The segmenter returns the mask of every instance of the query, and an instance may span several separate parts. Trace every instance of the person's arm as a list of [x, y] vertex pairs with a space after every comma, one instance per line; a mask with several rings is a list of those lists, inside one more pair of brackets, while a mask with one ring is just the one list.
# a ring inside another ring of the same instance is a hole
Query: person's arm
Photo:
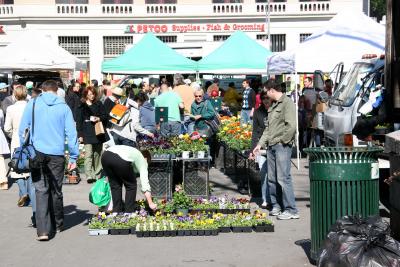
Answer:
[[296, 117], [295, 104], [290, 100], [289, 99], [286, 103], [285, 108], [282, 113], [284, 117], [285, 126], [284, 127], [284, 132], [282, 136], [280, 141], [284, 144], [287, 144], [293, 141], [293, 136], [295, 135], [296, 129]]
[[256, 95], [254, 90], [252, 88], [250, 91], [248, 102], [249, 100], [249, 107], [251, 107], [250, 117], [253, 117], [254, 111], [256, 100]]
[[141, 184], [141, 190], [144, 194], [148, 203], [150, 208], [153, 210], [157, 209], [157, 205], [153, 202], [151, 193], [151, 189], [148, 177], [148, 165], [146, 160], [138, 150], [136, 158], [135, 156], [136, 160], [134, 162], [136, 168], [139, 172]]
[[18, 134], [20, 140], [20, 144], [24, 144], [25, 139], [26, 129], [30, 129], [30, 128], [32, 121], [32, 113], [33, 101], [35, 100], [30, 100], [32, 101], [29, 101], [24, 110], [20, 123], [19, 127]]
[[12, 120], [10, 110], [10, 108], [7, 108], [5, 120], [4, 127], [4, 131], [7, 135], [8, 137], [12, 138], [13, 129], [12, 124]]
[[135, 131], [144, 135], [151, 136], [149, 137], [154, 137], [154, 135], [150, 132], [142, 127], [140, 123], [139, 112], [139, 110], [134, 110], [134, 108], [131, 108], [131, 113], [130, 111], [131, 118], [131, 122], [133, 127]]
[[76, 129], [75, 124], [71, 110], [68, 106], [65, 106], [65, 133], [68, 145], [69, 153], [69, 160], [68, 169], [70, 170], [75, 168], [76, 166], [76, 161], [79, 155], [79, 150], [77, 137], [77, 133]]

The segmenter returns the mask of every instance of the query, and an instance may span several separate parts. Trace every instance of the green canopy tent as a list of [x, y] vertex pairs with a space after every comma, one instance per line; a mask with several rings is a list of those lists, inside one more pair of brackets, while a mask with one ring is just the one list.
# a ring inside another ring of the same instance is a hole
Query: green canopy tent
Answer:
[[272, 55], [271, 51], [264, 47], [248, 36], [248, 35], [241, 31], [237, 31], [227, 39], [221, 46], [198, 62], [198, 69], [199, 73], [228, 74], [266, 74], [267, 72], [266, 64], [268, 56]]
[[102, 73], [119, 74], [163, 74], [186, 73], [195, 73], [197, 67], [197, 63], [181, 55], [165, 44], [151, 33], [147, 33], [136, 45], [117, 58], [105, 61], [102, 64]]

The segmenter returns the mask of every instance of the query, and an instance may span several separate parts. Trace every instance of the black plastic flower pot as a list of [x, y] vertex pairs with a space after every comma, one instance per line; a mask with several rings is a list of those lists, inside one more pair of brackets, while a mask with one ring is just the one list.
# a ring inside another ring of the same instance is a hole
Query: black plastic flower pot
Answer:
[[163, 234], [165, 237], [169, 237], [171, 234], [171, 232], [167, 230], [163, 232]]
[[157, 235], [156, 231], [150, 231], [150, 237], [156, 237]]
[[164, 235], [164, 231], [156, 231], [156, 236], [159, 237], [163, 237]]
[[213, 236], [217, 236], [219, 231], [218, 229], [214, 229], [212, 230], [211, 231], [211, 235]]
[[193, 236], [197, 236], [198, 234], [198, 230], [191, 230], [191, 235]]
[[211, 234], [211, 230], [204, 230], [204, 235], [206, 236], [210, 236]]
[[231, 227], [227, 227], [226, 226], [222, 227], [219, 227], [219, 232], [223, 233], [227, 233], [231, 232]]
[[170, 236], [172, 237], [176, 237], [177, 235], [177, 231], [173, 230], [170, 230], [172, 231], [168, 231], [170, 232]]
[[136, 234], [137, 237], [140, 238], [144, 237], [144, 232], [142, 231], [137, 231]]
[[197, 232], [199, 237], [200, 236], [204, 236], [205, 235], [205, 231], [203, 230], [199, 230]]
[[178, 230], [177, 233], [178, 236], [185, 236], [185, 230]]
[[253, 227], [255, 228], [253, 228], [255, 232], [274, 232], [274, 225], [270, 224], [266, 224], [264, 225], [257, 225]]
[[150, 232], [148, 231], [144, 231], [143, 233], [143, 237], [150, 237]]
[[130, 229], [110, 229], [109, 231], [110, 235], [129, 235], [130, 233]]
[[191, 230], [184, 230], [185, 236], [191, 236]]
[[232, 232], [237, 233], [247, 233], [252, 232], [252, 227], [248, 226], [239, 226], [235, 227], [232, 227]]
[[130, 234], [135, 235], [136, 233], [136, 227], [132, 228], [130, 228]]

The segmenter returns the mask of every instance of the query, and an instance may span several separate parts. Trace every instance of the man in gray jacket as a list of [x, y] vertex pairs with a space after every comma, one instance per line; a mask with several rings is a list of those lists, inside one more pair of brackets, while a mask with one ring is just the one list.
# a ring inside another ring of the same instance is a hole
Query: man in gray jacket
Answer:
[[257, 145], [253, 150], [253, 154], [258, 154], [261, 147], [267, 147], [268, 172], [268, 176], [272, 208], [270, 215], [282, 220], [295, 219], [299, 219], [298, 211], [296, 207], [291, 175], [290, 171], [291, 163], [292, 146], [295, 140], [296, 126], [296, 115], [295, 106], [292, 100], [283, 93], [279, 84], [270, 78], [264, 85], [264, 89], [267, 90], [267, 96], [274, 101], [268, 112], [268, 122], [265, 130]]

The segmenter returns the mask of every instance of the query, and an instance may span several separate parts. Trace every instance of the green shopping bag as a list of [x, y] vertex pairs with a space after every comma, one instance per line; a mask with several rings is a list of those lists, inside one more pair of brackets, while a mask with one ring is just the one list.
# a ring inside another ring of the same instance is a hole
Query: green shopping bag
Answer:
[[95, 182], [89, 194], [89, 201], [95, 205], [99, 207], [105, 206], [109, 203], [111, 199], [111, 195], [110, 186], [108, 182], [105, 177], [103, 177]]

